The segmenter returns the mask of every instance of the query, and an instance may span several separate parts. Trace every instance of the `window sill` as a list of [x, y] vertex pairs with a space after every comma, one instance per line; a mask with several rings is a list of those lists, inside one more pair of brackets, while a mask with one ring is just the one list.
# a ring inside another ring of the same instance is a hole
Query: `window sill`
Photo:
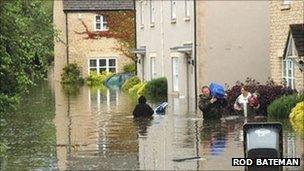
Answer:
[[144, 27], [144, 25], [140, 25], [140, 29], [143, 29]]
[[155, 23], [150, 23], [150, 27], [152, 28], [155, 27]]
[[185, 17], [184, 20], [186, 22], [190, 21], [190, 17]]
[[289, 10], [291, 6], [290, 4], [282, 4], [280, 10], [281, 8], [281, 11], [285, 10]]
[[176, 24], [176, 19], [171, 19], [171, 24]]
[[100, 32], [109, 31], [109, 29], [103, 29], [99, 30], [93, 30], [96, 32]]

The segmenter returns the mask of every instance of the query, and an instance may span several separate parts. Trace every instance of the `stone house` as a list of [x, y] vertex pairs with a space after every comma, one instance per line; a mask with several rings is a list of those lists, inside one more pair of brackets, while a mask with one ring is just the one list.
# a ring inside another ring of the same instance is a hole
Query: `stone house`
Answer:
[[251, 77], [263, 82], [267, 80], [270, 75], [269, 68], [269, 24], [268, 1], [217, 1], [173, 0], [164, 1], [144, 0], [140, 0], [135, 2], [136, 12], [136, 23], [137, 47], [134, 51], [139, 59], [137, 63], [138, 75], [142, 80], [148, 80], [159, 77], [166, 77], [168, 82], [168, 94], [182, 98], [196, 98], [200, 92], [200, 87], [215, 82], [223, 85], [226, 83], [230, 86], [239, 80], [244, 81], [247, 77]]
[[270, 55], [271, 77], [276, 83], [283, 84], [296, 89], [300, 91], [304, 89], [304, 67], [303, 63], [304, 59], [304, 1], [297, 1], [286, 0], [282, 1], [269, 1], [270, 23]]
[[[55, 40], [54, 54], [55, 58], [54, 77], [56, 81], [60, 80], [63, 67], [70, 63], [77, 63], [81, 68], [81, 72], [84, 77], [87, 77], [91, 71], [103, 72], [101, 71], [121, 72], [124, 65], [132, 62], [132, 59], [125, 54], [120, 48], [120, 38], [114, 36], [113, 29], [117, 30], [117, 24], [121, 23], [125, 23], [126, 20], [131, 21], [128, 24], [129, 29], [127, 35], [135, 36], [134, 21], [133, 23], [134, 13], [134, 5], [133, 0], [92, 0], [88, 1], [84, 0], [56, 0], [53, 7], [54, 13], [53, 17], [55, 29], [58, 29], [58, 36]], [[115, 22], [116, 19], [120, 22]], [[114, 15], [117, 18], [113, 18]], [[110, 28], [111, 25], [114, 28]]]

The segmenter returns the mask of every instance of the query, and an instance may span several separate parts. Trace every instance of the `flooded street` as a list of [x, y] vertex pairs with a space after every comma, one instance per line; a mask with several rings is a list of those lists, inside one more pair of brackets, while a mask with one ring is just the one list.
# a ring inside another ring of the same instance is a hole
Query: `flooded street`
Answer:
[[[42, 83], [42, 84], [32, 90], [29, 96], [25, 97], [17, 112], [1, 117], [1, 136], [7, 144], [8, 148], [6, 154], [1, 159], [1, 169], [7, 170], [24, 169], [47, 169], [70, 170], [129, 170], [133, 169], [150, 170], [243, 170], [243, 167], [231, 167], [231, 157], [243, 157], [243, 140], [242, 127], [244, 123], [243, 119], [235, 120], [236, 119], [217, 121], [203, 121], [200, 112], [194, 112], [194, 104], [185, 99], [169, 98], [166, 115], [156, 115], [150, 120], [133, 120], [132, 112], [137, 100], [118, 90], [91, 88], [85, 86], [76, 91], [67, 93], [62, 89], [61, 84], [52, 83]], [[304, 137], [295, 133], [287, 120], [283, 124], [284, 157], [303, 157], [304, 152], [303, 147]], [[299, 168], [284, 168], [287, 170]], [[158, 103], [152, 104], [154, 108]]]

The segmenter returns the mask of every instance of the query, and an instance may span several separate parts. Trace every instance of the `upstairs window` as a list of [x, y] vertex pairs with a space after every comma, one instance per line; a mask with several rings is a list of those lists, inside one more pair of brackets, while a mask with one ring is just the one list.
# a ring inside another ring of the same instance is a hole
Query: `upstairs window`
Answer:
[[172, 0], [171, 1], [171, 19], [172, 21], [176, 21], [176, 9], [177, 11], [176, 6], [176, 1]]
[[185, 0], [185, 18], [188, 19], [190, 18], [190, 4], [189, 0]]
[[155, 22], [155, 13], [154, 2], [151, 0], [150, 1], [150, 24], [152, 24], [152, 26]]
[[139, 14], [140, 19], [139, 17], [140, 21], [140, 26], [143, 26], [144, 25], [143, 20], [143, 1], [140, 1], [139, 4], [139, 10], [140, 16]]
[[107, 29], [107, 22], [105, 17], [101, 15], [96, 15], [94, 19], [94, 30], [97, 31], [106, 31]]
[[283, 0], [283, 5], [290, 5], [292, 0]]

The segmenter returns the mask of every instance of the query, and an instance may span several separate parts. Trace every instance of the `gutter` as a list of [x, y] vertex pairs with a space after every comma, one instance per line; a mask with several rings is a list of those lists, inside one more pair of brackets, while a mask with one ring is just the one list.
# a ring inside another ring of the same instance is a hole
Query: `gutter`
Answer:
[[[136, 0], [133, 0], [134, 6], [133, 4], [134, 8], [134, 39], [135, 39], [134, 41], [134, 45], [136, 49], [137, 47], [137, 25], [136, 10]], [[137, 54], [135, 54], [135, 61], [134, 59], [135, 67], [135, 75], [137, 75]]]
[[66, 25], [66, 52], [67, 60], [66, 58], [67, 64], [68, 66], [69, 63], [69, 48], [68, 33], [68, 15], [66, 11], [65, 11]]
[[195, 108], [196, 110], [198, 106], [197, 105], [197, 95], [198, 97], [197, 90], [197, 52], [196, 54], [197, 50], [197, 45], [196, 30], [196, 21], [197, 23], [196, 18], [196, 0], [193, 1], [194, 5], [194, 44], [193, 48], [194, 50], [193, 54], [194, 58], [194, 73], [195, 81], [194, 79], [195, 83], [194, 82], [195, 86]]

